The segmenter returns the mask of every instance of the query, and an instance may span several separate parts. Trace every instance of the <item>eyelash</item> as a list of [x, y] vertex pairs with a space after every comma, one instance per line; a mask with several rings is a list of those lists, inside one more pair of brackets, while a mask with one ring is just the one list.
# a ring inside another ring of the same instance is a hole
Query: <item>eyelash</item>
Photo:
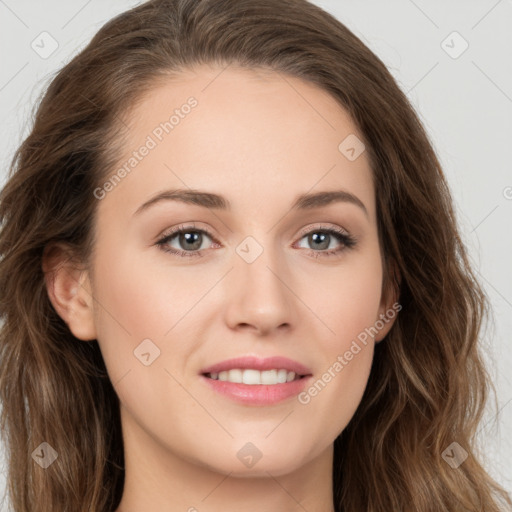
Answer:
[[[300, 236], [299, 240], [312, 233], [322, 233], [332, 235], [343, 244], [343, 248], [315, 251], [310, 249], [310, 254], [314, 254], [314, 257], [326, 257], [333, 256], [339, 253], [352, 248], [357, 244], [357, 239], [341, 229], [329, 227], [329, 228], [318, 227], [304, 233]], [[177, 235], [184, 233], [200, 233], [207, 236], [216, 242], [215, 238], [206, 230], [196, 228], [193, 226], [179, 226], [163, 236], [156, 243], [162, 251], [176, 255], [179, 257], [187, 257], [202, 256], [201, 251], [185, 251], [169, 248], [166, 244], [172, 240]]]

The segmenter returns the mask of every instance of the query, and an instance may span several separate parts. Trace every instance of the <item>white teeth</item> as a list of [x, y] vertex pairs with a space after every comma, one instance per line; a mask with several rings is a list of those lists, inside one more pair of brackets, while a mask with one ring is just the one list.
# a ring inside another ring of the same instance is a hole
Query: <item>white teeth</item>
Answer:
[[277, 379], [278, 383], [285, 383], [287, 379], [287, 370], [283, 369], [280, 369], [277, 373]]
[[218, 373], [213, 373], [209, 374], [211, 379], [236, 383], [242, 383], [250, 385], [257, 385], [261, 384], [266, 385], [272, 385], [289, 382], [295, 380], [300, 377], [294, 372], [283, 369], [275, 369], [260, 371], [253, 369], [233, 369], [226, 371], [222, 371]]
[[242, 383], [243, 381], [243, 374], [242, 370], [238, 369], [233, 369], [228, 371], [228, 380], [231, 382], [238, 383]]
[[273, 369], [272, 370], [268, 370], [264, 371], [261, 372], [261, 382], [262, 384], [271, 385], [276, 383], [277, 381], [277, 370]]
[[[249, 369], [247, 369], [243, 371], [243, 383], [252, 385], [261, 384], [261, 372], [257, 370]], [[230, 376], [231, 376], [231, 372], [236, 371], [241, 371], [239, 370], [230, 370]]]

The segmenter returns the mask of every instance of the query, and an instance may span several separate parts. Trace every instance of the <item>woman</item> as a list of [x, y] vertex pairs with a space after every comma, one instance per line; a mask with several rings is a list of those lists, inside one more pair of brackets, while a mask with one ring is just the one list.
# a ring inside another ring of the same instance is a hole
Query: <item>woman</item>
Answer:
[[497, 511], [511, 499], [482, 468], [474, 438], [491, 384], [479, 353], [478, 336], [488, 302], [473, 273], [457, 231], [450, 194], [438, 161], [418, 117], [382, 62], [336, 19], [304, 0], [211, 0], [152, 0], [114, 18], [100, 30], [88, 46], [58, 73], [40, 103], [32, 131], [15, 154], [10, 178], [0, 196], [0, 273], [2, 329], [0, 336], [2, 420], [9, 461], [8, 484], [14, 510], [174, 511], [255, 510], [362, 511]]

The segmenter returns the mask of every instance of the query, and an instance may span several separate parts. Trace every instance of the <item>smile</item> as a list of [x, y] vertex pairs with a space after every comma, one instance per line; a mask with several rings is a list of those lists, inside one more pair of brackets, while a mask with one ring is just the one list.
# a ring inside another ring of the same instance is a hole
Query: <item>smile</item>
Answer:
[[273, 369], [262, 371], [254, 369], [231, 369], [217, 373], [212, 372], [205, 375], [210, 378], [210, 379], [234, 383], [241, 383], [249, 385], [275, 385], [293, 381], [302, 378], [302, 376], [295, 373], [295, 372], [284, 369]]

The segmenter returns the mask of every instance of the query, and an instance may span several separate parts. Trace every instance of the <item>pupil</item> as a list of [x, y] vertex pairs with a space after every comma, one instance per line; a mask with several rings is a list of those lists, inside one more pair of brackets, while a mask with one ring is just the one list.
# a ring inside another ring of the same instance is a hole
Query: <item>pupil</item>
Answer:
[[[324, 233], [318, 235], [318, 233], [314, 233], [313, 235], [310, 235], [310, 240], [313, 240], [317, 246], [324, 244], [324, 246], [323, 246], [319, 248], [326, 249], [328, 246], [328, 239], [329, 235]], [[317, 243], [319, 238], [321, 238], [320, 243], [320, 244]], [[327, 244], [325, 245], [325, 244], [326, 239], [327, 240]]]
[[[180, 242], [183, 242], [183, 239], [186, 243], [191, 244], [189, 243], [196, 244], [192, 247], [189, 247], [189, 249], [198, 249], [201, 245], [200, 241], [198, 245], [197, 240], [201, 240], [200, 239], [201, 234], [199, 233], [192, 233], [194, 234], [188, 233], [182, 233]], [[196, 239], [191, 241], [191, 239], [195, 239], [194, 238]]]

